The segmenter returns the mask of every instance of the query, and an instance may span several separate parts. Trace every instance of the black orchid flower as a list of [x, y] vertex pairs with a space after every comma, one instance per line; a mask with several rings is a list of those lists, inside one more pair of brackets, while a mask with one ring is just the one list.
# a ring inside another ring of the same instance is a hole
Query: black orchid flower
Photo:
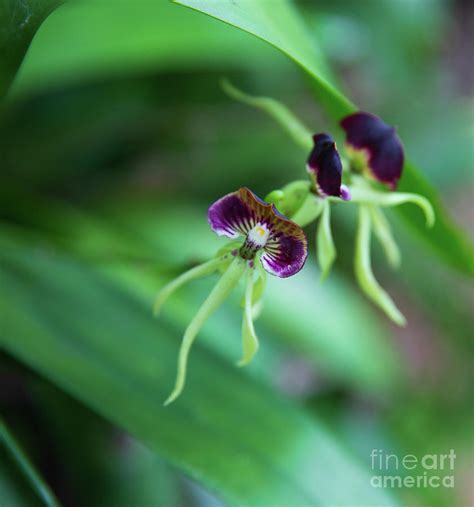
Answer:
[[373, 178], [387, 185], [391, 190], [395, 190], [402, 173], [404, 158], [404, 151], [400, 140], [396, 133], [395, 128], [388, 125], [375, 115], [364, 112], [358, 112], [345, 117], [340, 123], [341, 127], [345, 130], [347, 150], [355, 168], [361, 170]]
[[223, 271], [222, 275], [185, 330], [179, 353], [177, 375], [174, 389], [165, 402], [165, 406], [174, 401], [181, 393], [185, 384], [188, 356], [195, 338], [206, 321], [226, 299], [241, 279], [245, 277], [244, 312], [242, 327], [242, 357], [237, 365], [244, 366], [250, 362], [258, 350], [258, 340], [253, 323], [256, 313], [257, 305], [262, 296], [267, 272], [281, 278], [292, 276], [301, 270], [307, 258], [307, 240], [301, 227], [281, 214], [273, 204], [266, 203], [247, 188], [243, 187], [236, 191], [226, 195], [212, 204], [208, 211], [208, 221], [213, 231], [220, 236], [224, 236], [234, 240], [219, 251], [216, 257], [187, 271], [173, 280], [160, 291], [155, 302], [154, 310], [157, 315], [165, 301], [177, 290], [189, 282], [212, 274], [217, 271]]
[[314, 188], [313, 190], [321, 197], [326, 197], [330, 196], [339, 197], [345, 200], [350, 200], [350, 194], [348, 188], [342, 184], [342, 163], [334, 141], [331, 136], [325, 133], [322, 133], [313, 135], [314, 146], [307, 161], [307, 170], [310, 175]]

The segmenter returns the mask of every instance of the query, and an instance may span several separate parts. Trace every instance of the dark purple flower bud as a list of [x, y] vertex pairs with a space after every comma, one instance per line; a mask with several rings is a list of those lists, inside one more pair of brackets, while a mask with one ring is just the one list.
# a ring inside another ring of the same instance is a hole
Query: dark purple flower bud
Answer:
[[307, 169], [313, 182], [315, 189], [320, 196], [324, 197], [331, 196], [340, 197], [345, 200], [350, 200], [350, 195], [348, 189], [342, 183], [342, 163], [334, 141], [328, 134], [322, 133], [313, 136], [314, 146], [307, 161]]
[[401, 176], [404, 160], [403, 148], [394, 128], [386, 124], [379, 118], [374, 115], [363, 112], [358, 112], [345, 117], [340, 123], [346, 134], [346, 141], [349, 155], [356, 161], [355, 165], [366, 171], [371, 177], [387, 185], [390, 189], [394, 190]]
[[268, 204], [260, 199], [247, 188], [242, 188], [237, 191], [226, 195], [210, 206], [208, 213], [208, 220], [211, 227], [217, 234], [232, 238], [244, 236], [245, 240], [238, 254], [245, 259], [251, 261], [259, 251], [264, 250], [260, 259], [265, 270], [274, 275], [284, 278], [296, 274], [304, 265], [307, 255], [307, 241], [302, 228], [282, 215], [272, 204]]

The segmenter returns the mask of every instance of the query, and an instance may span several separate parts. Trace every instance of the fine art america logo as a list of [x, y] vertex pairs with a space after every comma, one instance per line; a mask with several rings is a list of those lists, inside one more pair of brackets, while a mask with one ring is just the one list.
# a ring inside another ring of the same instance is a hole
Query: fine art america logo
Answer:
[[437, 488], [441, 487], [448, 488], [454, 488], [454, 462], [456, 455], [452, 448], [447, 454], [427, 454], [420, 457], [410, 454], [399, 456], [395, 454], [388, 454], [380, 449], [373, 449], [370, 455], [371, 463], [371, 467], [373, 474], [370, 480], [370, 484], [375, 488]]

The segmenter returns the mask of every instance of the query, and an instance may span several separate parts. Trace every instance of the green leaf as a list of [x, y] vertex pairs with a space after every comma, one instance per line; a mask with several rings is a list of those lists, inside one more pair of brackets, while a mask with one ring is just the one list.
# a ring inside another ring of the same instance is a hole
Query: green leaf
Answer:
[[13, 86], [12, 93], [17, 97], [35, 93], [46, 88], [68, 85], [90, 79], [127, 75], [140, 74], [150, 70], [154, 72], [172, 72], [184, 69], [196, 71], [229, 68], [229, 62], [233, 68], [272, 66], [280, 55], [272, 55], [271, 49], [250, 39], [240, 32], [227, 30], [225, 26], [216, 25], [211, 19], [197, 16], [187, 10], [178, 8], [167, 1], [151, 2], [147, 0], [122, 0], [112, 3], [105, 0], [86, 0], [81, 2], [67, 2], [58, 9], [46, 21], [33, 41]]
[[29, 484], [22, 473], [18, 469], [5, 449], [0, 447], [0, 505], [11, 507], [44, 507], [44, 504], [32, 490]]
[[14, 0], [3, 0], [0, 3], [0, 98], [5, 95], [20, 65], [32, 39], [34, 34], [41, 24], [51, 11], [61, 3], [61, 0], [26, 0], [22, 1]]
[[23, 450], [9, 430], [4, 422], [0, 418], [0, 447], [4, 448], [21, 471], [38, 497], [42, 502], [42, 504], [48, 507], [59, 507], [59, 503], [54, 496], [49, 487], [38, 473]]
[[293, 4], [285, 0], [278, 0], [273, 2], [253, 0], [224, 0], [209, 2], [205, 0], [172, 0], [176, 3], [192, 8], [243, 30], [270, 44], [284, 53], [311, 76], [319, 99], [332, 115], [337, 118], [343, 117], [356, 109], [355, 105], [345, 97], [331, 84], [332, 78], [322, 53], [310, 37]]
[[58, 387], [35, 375], [29, 375], [27, 383], [28, 391], [33, 399], [50, 439], [43, 440], [27, 420], [23, 421], [26, 433], [35, 443], [39, 443], [39, 452], [45, 451], [48, 445], [55, 446], [54, 461], [63, 465], [67, 476], [68, 498], [73, 497], [76, 505], [127, 507], [134, 505], [141, 506], [155, 506], [159, 497], [160, 505], [172, 507], [179, 505], [180, 489], [180, 480], [179, 473], [167, 464], [150, 449], [70, 397]]
[[[322, 425], [303, 411], [207, 351], [198, 343], [195, 348], [187, 390], [176, 403], [166, 408], [161, 405], [173, 377], [179, 335], [168, 325], [161, 325], [152, 319], [149, 308], [103, 276], [83, 265], [49, 250], [44, 251], [25, 242], [12, 241], [3, 236], [0, 250], [0, 311], [3, 319], [0, 340], [5, 350], [105, 417], [126, 429], [179, 468], [217, 492], [232, 505], [298, 505], [303, 507], [352, 504], [386, 506], [395, 505], [388, 492], [371, 488], [369, 474], [353, 461]], [[344, 477], [344, 489], [333, 477]]]
[[408, 226], [415, 237], [428, 247], [443, 261], [448, 265], [465, 274], [474, 275], [474, 248], [471, 241], [457, 225], [453, 223], [442, 202], [440, 195], [419, 171], [409, 161], [405, 163], [403, 176], [400, 181], [399, 190], [403, 192], [414, 192], [426, 197], [435, 211], [436, 223], [432, 228], [427, 230], [423, 219], [417, 211], [406, 207], [397, 208], [397, 212], [403, 220], [404, 224]]
[[[309, 36], [305, 25], [290, 1], [282, 0], [272, 2], [253, 0], [222, 0], [218, 2], [210, 2], [206, 0], [173, 0], [177, 3], [204, 13], [247, 32], [267, 42], [288, 56], [311, 76], [317, 96], [321, 104], [334, 120], [339, 120], [358, 108], [331, 84], [327, 68], [321, 54]], [[421, 194], [429, 200], [434, 208], [437, 220], [433, 229], [427, 231], [423, 223], [413, 210], [401, 208], [397, 211], [416, 236], [436, 254], [445, 263], [466, 274], [474, 275], [474, 247], [462, 232], [452, 221], [445, 211], [438, 193], [422, 174], [410, 162], [406, 162], [399, 190]]]

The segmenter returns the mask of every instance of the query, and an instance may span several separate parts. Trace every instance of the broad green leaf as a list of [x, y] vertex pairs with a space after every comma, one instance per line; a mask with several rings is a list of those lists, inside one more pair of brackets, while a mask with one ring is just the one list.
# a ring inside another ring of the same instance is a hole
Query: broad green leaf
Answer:
[[[319, 101], [334, 120], [339, 120], [358, 108], [333, 86], [327, 76], [327, 68], [313, 41], [309, 37], [306, 27], [291, 2], [286, 0], [268, 1], [246, 0], [221, 0], [217, 1], [199, 0], [173, 0], [179, 4], [192, 8], [241, 29], [267, 42], [288, 56], [310, 75], [315, 86]], [[458, 227], [454, 224], [445, 211], [438, 193], [422, 174], [410, 162], [406, 162], [399, 190], [423, 195], [431, 202], [435, 210], [436, 224], [431, 230], [426, 230], [419, 216], [410, 209], [401, 208], [397, 211], [419, 239], [432, 249], [445, 263], [464, 273], [474, 275], [474, 247]]]
[[195, 9], [243, 30], [270, 44], [285, 54], [312, 76], [318, 98], [335, 117], [341, 117], [357, 109], [354, 105], [330, 84], [332, 80], [329, 69], [321, 52], [311, 39], [305, 27], [301, 22], [293, 4], [285, 0], [266, 1], [254, 0], [172, 0], [176, 3]]
[[[23, 450], [1, 418], [0, 419], [0, 447], [9, 454], [11, 459], [22, 473], [27, 480], [30, 486], [45, 507], [59, 507], [59, 504], [48, 486], [36, 470]], [[0, 492], [0, 501], [3, 495]], [[4, 497], [3, 501], [7, 501]]]
[[177, 8], [166, 0], [151, 2], [147, 0], [122, 0], [112, 3], [105, 0], [86, 0], [79, 2], [68, 2], [58, 8], [45, 22], [35, 37], [13, 86], [12, 93], [17, 97], [37, 92], [45, 88], [68, 85], [89, 79], [135, 74], [148, 71], [205, 70], [250, 67], [269, 68], [277, 63], [286, 64], [285, 60], [276, 55], [266, 46], [250, 39], [243, 34], [215, 24], [208, 18], [195, 16], [192, 12]]
[[420, 194], [429, 200], [435, 212], [436, 223], [432, 228], [426, 229], [425, 222], [422, 216], [414, 210], [403, 207], [398, 208], [397, 212], [401, 217], [406, 225], [410, 228], [416, 238], [435, 252], [437, 256], [447, 264], [461, 272], [470, 275], [474, 275], [474, 250], [471, 241], [457, 225], [453, 223], [442, 202], [440, 195], [419, 171], [409, 161], [405, 163], [403, 176], [398, 189], [403, 192], [414, 192]]
[[0, 97], [4, 96], [8, 89], [21, 63], [31, 41], [36, 31], [43, 21], [54, 8], [61, 3], [61, 0], [27, 0], [23, 1], [13, 0], [2, 0], [0, 3]]
[[[178, 338], [169, 326], [157, 324], [152, 318], [148, 308], [105, 278], [84, 265], [62, 256], [2, 237], [0, 253], [0, 310], [3, 319], [0, 340], [5, 350], [105, 417], [129, 431], [176, 466], [215, 491], [232, 505], [297, 505], [303, 507], [319, 505], [396, 505], [389, 493], [370, 487], [369, 475], [346, 454], [326, 429], [302, 410], [220, 360], [197, 343], [186, 392], [176, 403], [165, 409], [161, 404], [173, 378]], [[334, 478], [344, 476], [344, 489]]]
[[22, 473], [18, 469], [5, 449], [0, 446], [0, 505], [11, 507], [44, 507], [44, 504], [34, 492]]
[[54, 445], [54, 462], [63, 465], [67, 476], [68, 498], [73, 497], [76, 505], [89, 505], [121, 507], [140, 506], [155, 506], [159, 498], [159, 506], [174, 507], [179, 505], [180, 492], [182, 479], [176, 470], [169, 466], [155, 453], [133, 438], [70, 397], [59, 388], [39, 377], [30, 375], [27, 382], [28, 391], [33, 399], [50, 438], [46, 440], [37, 435], [36, 430], [29, 421], [24, 421], [26, 427], [22, 427], [39, 447], [39, 453], [50, 445]]

